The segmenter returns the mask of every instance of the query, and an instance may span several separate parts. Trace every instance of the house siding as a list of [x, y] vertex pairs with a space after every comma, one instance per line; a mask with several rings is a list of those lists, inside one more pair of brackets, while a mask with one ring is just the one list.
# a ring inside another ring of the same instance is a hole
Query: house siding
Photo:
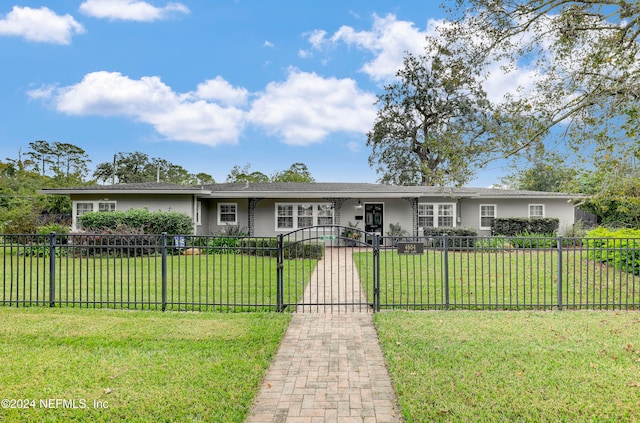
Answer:
[[480, 230], [480, 205], [492, 204], [496, 206], [496, 217], [501, 218], [508, 218], [512, 217], [527, 218], [530, 204], [542, 204], [545, 208], [545, 217], [559, 218], [559, 233], [562, 234], [574, 224], [574, 210], [572, 205], [568, 204], [565, 199], [542, 199], [536, 198], [500, 199], [482, 198], [480, 199], [463, 199], [459, 201], [460, 226], [477, 229], [479, 235], [491, 235], [491, 230]]
[[159, 211], [185, 213], [194, 220], [193, 196], [188, 194], [171, 196], [150, 194], [141, 195], [125, 194], [114, 194], [99, 196], [88, 194], [71, 195], [70, 198], [74, 205], [73, 214], [73, 221], [76, 222], [76, 214], [75, 204], [78, 202], [88, 202], [103, 201], [116, 202], [116, 211], [126, 211], [132, 209], [146, 209], [151, 212]]
[[[454, 204], [453, 225], [472, 228], [482, 235], [490, 235], [489, 228], [480, 229], [480, 205], [495, 206], [496, 217], [529, 217], [529, 205], [543, 205], [545, 217], [551, 217], [560, 219], [559, 233], [563, 233], [574, 224], [574, 207], [572, 202], [579, 198], [575, 195], [475, 188], [436, 190], [432, 187], [404, 187], [367, 184], [345, 184], [339, 183], [293, 184], [223, 184], [194, 189], [168, 184], [138, 184], [71, 188], [58, 193], [69, 195], [74, 204], [74, 219], [77, 202], [87, 201], [96, 204], [102, 200], [115, 203], [115, 209], [123, 211], [135, 208], [145, 208], [151, 211], [168, 211], [184, 213], [194, 220], [194, 233], [198, 235], [215, 235], [223, 233], [227, 229], [227, 225], [219, 221], [220, 206], [224, 203], [236, 204], [236, 224], [254, 236], [273, 236], [290, 230], [276, 227], [277, 203], [298, 204], [329, 204], [333, 206], [334, 224], [344, 226], [358, 222], [358, 227], [364, 230], [366, 226], [366, 204], [383, 204], [383, 223], [381, 230], [383, 235], [389, 232], [389, 224], [398, 224], [410, 235], [421, 234], [418, 227], [418, 212], [421, 204]], [[318, 209], [314, 208], [314, 224], [318, 222]], [[301, 220], [294, 220], [293, 226], [303, 224]], [[199, 220], [195, 215], [200, 209]], [[45, 190], [54, 194], [57, 190]], [[357, 207], [359, 201], [363, 208]]]

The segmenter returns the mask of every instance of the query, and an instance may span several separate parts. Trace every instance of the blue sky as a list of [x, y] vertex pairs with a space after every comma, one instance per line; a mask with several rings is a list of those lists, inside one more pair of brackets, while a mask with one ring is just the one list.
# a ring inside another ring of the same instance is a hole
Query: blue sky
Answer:
[[[270, 0], [184, 0], [176, 3], [163, 0], [67, 0], [59, 2], [0, 0], [0, 116], [0, 159], [15, 158], [34, 140], [71, 143], [84, 149], [92, 161], [90, 167], [113, 159], [114, 153], [139, 151], [178, 164], [192, 173], [206, 172], [222, 183], [234, 165], [251, 164], [251, 168], [269, 175], [299, 161], [305, 163], [317, 181], [377, 182], [378, 176], [367, 162], [366, 132], [371, 129], [376, 110], [374, 102], [401, 64], [404, 51], [421, 52], [425, 37], [443, 16], [437, 1], [326, 0], [321, 2]], [[486, 186], [497, 182], [506, 170], [494, 163], [469, 185]], [[504, 88], [504, 81], [494, 79], [492, 86]]]

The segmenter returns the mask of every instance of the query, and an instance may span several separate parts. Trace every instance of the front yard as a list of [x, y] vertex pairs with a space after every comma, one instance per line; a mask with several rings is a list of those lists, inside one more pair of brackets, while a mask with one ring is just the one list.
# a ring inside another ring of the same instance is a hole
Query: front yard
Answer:
[[[0, 398], [12, 401], [0, 408], [0, 421], [14, 422], [121, 421], [153, 422], [165, 421], [243, 422], [264, 374], [277, 349], [291, 315], [287, 313], [198, 313], [172, 312], [1, 307], [0, 312]], [[573, 311], [569, 312], [528, 312], [462, 311], [394, 312], [374, 314], [383, 351], [407, 422], [461, 422], [465, 421], [544, 422], [640, 421], [640, 314], [634, 312]]]
[[265, 372], [278, 347], [290, 317], [289, 313], [202, 313], [96, 310], [0, 307], [0, 398], [4, 399], [0, 413], [0, 422], [66, 422], [73, 421], [110, 422], [114, 421], [163, 422], [193, 421], [208, 422], [242, 422], [246, 416]]

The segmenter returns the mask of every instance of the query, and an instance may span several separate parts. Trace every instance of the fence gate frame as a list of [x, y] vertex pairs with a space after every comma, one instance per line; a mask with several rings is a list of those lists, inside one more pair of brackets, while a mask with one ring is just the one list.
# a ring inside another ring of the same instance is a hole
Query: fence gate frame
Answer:
[[[277, 290], [276, 295], [278, 312], [283, 312], [288, 308], [305, 313], [305, 307], [312, 311], [329, 310], [330, 312], [339, 311], [361, 311], [380, 312], [380, 251], [383, 237], [379, 234], [352, 227], [337, 225], [318, 225], [303, 228], [277, 235]], [[291, 249], [304, 249], [309, 245], [322, 246], [323, 253], [322, 258], [318, 259], [311, 274], [302, 274], [302, 278], [306, 278], [302, 288], [303, 292], [297, 291], [291, 283], [285, 287], [285, 272], [289, 271], [287, 264], [295, 266], [297, 258], [289, 259]], [[366, 281], [361, 280], [355, 262], [347, 263], [351, 268], [351, 274], [338, 274], [337, 281], [331, 276], [328, 282], [325, 277], [327, 270], [333, 276], [334, 267], [341, 264], [333, 259], [335, 255], [345, 261], [356, 248], [358, 252], [365, 251], [372, 251], [372, 260], [367, 265], [365, 278], [372, 281], [369, 287]], [[320, 289], [333, 291], [337, 286], [338, 298], [331, 296], [328, 301], [325, 295], [320, 302]], [[358, 293], [362, 299], [358, 301], [347, 301], [350, 295], [352, 299]], [[339, 292], [344, 289], [345, 297], [341, 298]], [[370, 288], [371, 300], [366, 298]], [[346, 284], [351, 282], [351, 293]], [[323, 272], [323, 276], [319, 276], [319, 272]], [[356, 287], [356, 283], [361, 285]]]

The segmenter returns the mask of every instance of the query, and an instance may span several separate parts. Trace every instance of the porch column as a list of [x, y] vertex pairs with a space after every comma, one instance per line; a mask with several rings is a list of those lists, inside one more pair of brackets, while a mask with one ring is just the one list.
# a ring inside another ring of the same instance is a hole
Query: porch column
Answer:
[[337, 197], [339, 198], [325, 198], [325, 200], [329, 201], [333, 204], [332, 205], [334, 212], [334, 225], [340, 225], [340, 212], [342, 205], [347, 199], [348, 198]]
[[412, 218], [413, 236], [418, 236], [418, 201], [419, 199], [415, 197], [405, 197], [404, 200], [406, 200], [410, 204], [412, 211]]
[[257, 204], [263, 198], [249, 198], [248, 205], [248, 226], [249, 236], [254, 236], [254, 232], [255, 222], [254, 214], [255, 208]]

